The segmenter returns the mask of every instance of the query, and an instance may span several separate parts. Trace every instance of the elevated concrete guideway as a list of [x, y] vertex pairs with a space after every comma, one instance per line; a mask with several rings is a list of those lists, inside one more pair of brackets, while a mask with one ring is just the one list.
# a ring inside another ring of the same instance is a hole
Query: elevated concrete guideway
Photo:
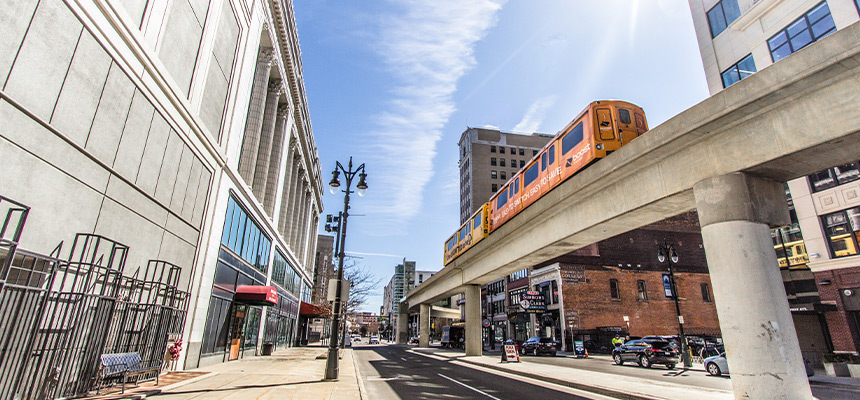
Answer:
[[[860, 24], [854, 24], [788, 57], [679, 114], [563, 183], [407, 295], [399, 309], [403, 310], [466, 291], [467, 354], [480, 354], [480, 345], [468, 346], [470, 338], [480, 344], [480, 310], [470, 312], [469, 301], [480, 303], [478, 286], [581, 247], [698, 208], [718, 312], [729, 351], [739, 351], [742, 345], [731, 346], [745, 334], [747, 339], [757, 337], [753, 327], [775, 324], [781, 336], [775, 339], [777, 347], [788, 346], [798, 357], [791, 358], [747, 357], [761, 369], [763, 365], [778, 364], [767, 373], [800, 385], [784, 384], [782, 390], [761, 382], [761, 373], [751, 370], [761, 388], [752, 390], [739, 373], [732, 378], [737, 396], [784, 393], [790, 398], [810, 398], [794, 329], [779, 329], [793, 326], [767, 227], [788, 224], [788, 215], [782, 188], [783, 182], [860, 158]], [[755, 305], [761, 292], [772, 305], [762, 306], [764, 314], [753, 316], [748, 328], [728, 327], [747, 317], [724, 306], [734, 297]], [[745, 285], [737, 280], [747, 279], [750, 270], [759, 275]], [[745, 366], [731, 364], [732, 372], [745, 371]], [[733, 269], [728, 263], [739, 263], [745, 268]], [[737, 337], [731, 329], [742, 329]]]

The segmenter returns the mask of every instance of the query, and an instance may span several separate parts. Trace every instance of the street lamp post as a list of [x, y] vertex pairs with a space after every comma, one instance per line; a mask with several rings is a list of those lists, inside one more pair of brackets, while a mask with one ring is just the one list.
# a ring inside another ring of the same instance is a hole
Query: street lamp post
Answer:
[[343, 210], [340, 215], [340, 223], [338, 231], [339, 244], [337, 285], [333, 310], [332, 332], [326, 364], [325, 379], [330, 380], [337, 379], [339, 370], [338, 363], [338, 344], [340, 321], [343, 316], [343, 305], [341, 301], [341, 292], [343, 283], [344, 267], [344, 248], [346, 233], [350, 194], [354, 192], [350, 190], [353, 178], [358, 174], [359, 180], [356, 187], [358, 195], [363, 196], [367, 188], [365, 167], [363, 163], [354, 170], [351, 156], [346, 169], [338, 161], [332, 173], [332, 178], [329, 184], [331, 193], [335, 194], [340, 186], [339, 175], [342, 171], [346, 180], [346, 185], [343, 191], [345, 193]]
[[684, 332], [682, 319], [680, 311], [678, 293], [674, 277], [673, 265], [677, 263], [680, 258], [674, 248], [674, 245], [669, 244], [664, 241], [663, 245], [658, 247], [658, 261], [663, 264], [668, 258], [669, 264], [668, 268], [673, 299], [675, 306], [679, 329], [679, 336], [681, 344], [681, 356], [685, 368], [692, 368], [692, 361], [689, 354], [687, 341]]

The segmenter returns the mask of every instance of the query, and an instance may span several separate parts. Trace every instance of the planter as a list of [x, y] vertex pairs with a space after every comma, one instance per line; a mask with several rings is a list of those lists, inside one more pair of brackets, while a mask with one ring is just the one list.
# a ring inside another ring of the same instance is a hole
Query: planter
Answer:
[[860, 364], [846, 364], [847, 370], [848, 368], [849, 373], [852, 378], [860, 378]]
[[849, 364], [845, 363], [835, 362], [824, 362], [824, 368], [828, 376], [841, 377], [847, 377], [851, 376], [848, 367]]

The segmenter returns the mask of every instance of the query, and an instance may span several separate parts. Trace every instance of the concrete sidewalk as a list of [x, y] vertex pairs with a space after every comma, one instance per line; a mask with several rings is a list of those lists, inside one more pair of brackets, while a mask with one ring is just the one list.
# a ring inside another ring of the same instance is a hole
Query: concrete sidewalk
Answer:
[[343, 350], [339, 366], [339, 379], [335, 381], [323, 381], [326, 360], [316, 358], [327, 353], [327, 349], [320, 347], [299, 347], [276, 351], [272, 356], [256, 357], [209, 366], [193, 370], [209, 373], [198, 377], [150, 391], [141, 397], [163, 400], [212, 399], [333, 399], [357, 400], [367, 399], [360, 389], [352, 348]]

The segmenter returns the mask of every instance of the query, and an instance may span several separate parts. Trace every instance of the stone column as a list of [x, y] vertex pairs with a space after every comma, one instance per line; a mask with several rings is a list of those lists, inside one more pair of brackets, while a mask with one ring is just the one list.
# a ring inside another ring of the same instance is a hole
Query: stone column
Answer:
[[296, 171], [290, 198], [289, 225], [287, 228], [287, 236], [286, 240], [295, 253], [295, 241], [294, 241], [296, 226], [298, 219], [299, 205], [301, 201], [301, 191], [303, 179], [303, 170], [301, 166], [301, 155], [298, 155], [296, 161]]
[[305, 209], [306, 199], [306, 186], [307, 186], [304, 175], [304, 170], [300, 170], [300, 178], [298, 183], [293, 214], [293, 225], [291, 228], [291, 237], [290, 242], [293, 250], [298, 258], [299, 244], [299, 234], [301, 230], [301, 222], [303, 218], [303, 210]]
[[[278, 230], [286, 243], [288, 240], [287, 229], [286, 229], [289, 224], [289, 215], [290, 197], [292, 185], [291, 183], [294, 175], [294, 145], [289, 145], [288, 156], [286, 161], [287, 165], [285, 169], [285, 175], [280, 203], [280, 212], [278, 222]], [[291, 140], [292, 142], [292, 136], [290, 136]]]
[[407, 303], [400, 303], [398, 307], [397, 323], [396, 344], [407, 344], [408, 340], [408, 315], [409, 315]]
[[466, 302], [465, 307], [465, 350], [466, 356], [481, 356], [483, 347], [482, 342], [481, 307], [481, 293], [480, 286], [476, 285], [467, 285], [465, 291]]
[[[267, 172], [263, 178], [264, 183], [263, 198], [263, 202], [264, 208], [274, 220], [275, 217], [274, 209], [277, 193], [277, 186], [280, 178], [281, 162], [284, 146], [285, 131], [287, 118], [289, 114], [289, 106], [286, 104], [278, 107], [271, 144], [267, 165]], [[261, 143], [261, 151], [263, 151], [262, 141]]]
[[419, 347], [426, 348], [430, 348], [430, 304], [419, 304]]
[[273, 49], [269, 48], [261, 50], [256, 67], [247, 117], [242, 148], [239, 160], [239, 174], [249, 185], [253, 180], [260, 137], [266, 103], [267, 89], [271, 69], [274, 59]]
[[784, 184], [742, 173], [734, 173], [706, 179], [694, 185], [694, 192], [717, 310], [732, 378], [732, 384], [735, 398], [744, 399], [813, 399], [811, 392], [770, 233], [770, 228], [790, 224], [784, 189]]
[[261, 204], [264, 200], [266, 183], [269, 171], [272, 144], [277, 117], [278, 102], [282, 89], [282, 80], [272, 80], [269, 85], [266, 100], [266, 105], [261, 128], [256, 163], [251, 184], [252, 190], [255, 196]]

